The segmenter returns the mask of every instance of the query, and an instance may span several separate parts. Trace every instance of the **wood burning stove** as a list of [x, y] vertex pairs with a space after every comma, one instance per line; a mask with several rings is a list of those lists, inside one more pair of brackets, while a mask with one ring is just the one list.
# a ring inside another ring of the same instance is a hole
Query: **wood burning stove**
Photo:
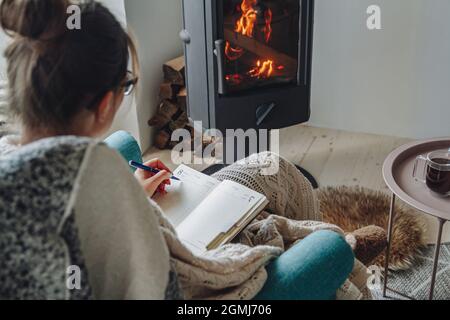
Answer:
[[310, 90], [314, 0], [183, 0], [184, 30], [179, 34], [185, 43], [186, 69], [186, 78], [188, 94], [188, 111], [191, 121], [202, 121], [204, 129], [215, 128], [223, 132], [227, 129], [277, 129], [309, 121], [310, 115]]

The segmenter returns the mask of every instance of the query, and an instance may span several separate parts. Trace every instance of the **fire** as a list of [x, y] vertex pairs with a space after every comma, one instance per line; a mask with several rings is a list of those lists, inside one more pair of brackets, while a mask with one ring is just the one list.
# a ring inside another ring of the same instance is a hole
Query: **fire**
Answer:
[[225, 77], [227, 82], [228, 81], [231, 82], [235, 84], [240, 84], [244, 80], [242, 75], [238, 74], [231, 74], [233, 75], [228, 75]]
[[272, 60], [268, 60], [264, 61], [258, 60], [257, 63], [256, 67], [255, 67], [249, 71], [249, 75], [252, 77], [263, 78], [268, 78], [273, 74], [274, 68], [274, 61]]
[[[236, 32], [249, 37], [253, 38], [254, 34], [255, 24], [257, 20], [258, 12], [255, 8], [259, 0], [243, 0], [240, 7], [242, 14], [239, 20], [236, 22], [235, 31]], [[266, 43], [270, 41], [272, 33], [272, 28], [271, 26], [273, 14], [270, 8], [264, 11], [265, 26], [263, 29], [264, 34]]]
[[257, 4], [258, 0], [243, 0], [241, 4], [241, 8], [242, 14], [241, 18], [237, 21], [235, 30], [236, 32], [249, 37], [253, 37], [253, 33], [255, 24], [257, 19], [258, 11], [254, 8]]
[[228, 41], [227, 43], [226, 41], [225, 51], [227, 58], [231, 61], [235, 61], [242, 57], [242, 56], [244, 53], [244, 49], [240, 48], [233, 48]]
[[[234, 31], [242, 35], [252, 38], [254, 37], [255, 27], [258, 17], [262, 12], [258, 12], [257, 5], [259, 0], [242, 0], [239, 9], [241, 13], [240, 17], [236, 22]], [[272, 76], [275, 68], [280, 71], [285, 68], [282, 66], [276, 66], [273, 60], [268, 59], [266, 60], [258, 60], [255, 65], [247, 74], [252, 77], [257, 78], [268, 78]], [[272, 24], [273, 14], [270, 8], [268, 8], [263, 12], [265, 23], [263, 28], [258, 30], [264, 34], [264, 39], [266, 43], [270, 42], [272, 35]], [[243, 48], [237, 47], [232, 47], [230, 43], [226, 41], [225, 54], [229, 61], [235, 61], [239, 59], [244, 55], [245, 51]], [[236, 75], [230, 75], [226, 77], [226, 81], [233, 81], [238, 82], [242, 81], [242, 78], [237, 79]]]
[[273, 17], [271, 9], [267, 9], [265, 13], [265, 26], [264, 30], [265, 38], [266, 43], [269, 43], [272, 33], [272, 27], [271, 25], [272, 21], [272, 17]]

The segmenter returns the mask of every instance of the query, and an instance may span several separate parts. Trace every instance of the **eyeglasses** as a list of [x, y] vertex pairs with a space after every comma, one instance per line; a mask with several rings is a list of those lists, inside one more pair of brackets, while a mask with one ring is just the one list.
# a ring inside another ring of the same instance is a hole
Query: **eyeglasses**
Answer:
[[[131, 94], [134, 90], [134, 89], [138, 82], [139, 78], [135, 76], [134, 75], [131, 71], [127, 71], [127, 80], [126, 80], [118, 87], [124, 89], [124, 95], [127, 96], [131, 95]], [[92, 98], [91, 102], [87, 105], [89, 105], [88, 109], [90, 109], [97, 106], [97, 105], [101, 100], [108, 90], [107, 90], [103, 92]]]
[[136, 85], [137, 85], [139, 78], [135, 76], [134, 75], [131, 71], [128, 71], [127, 74], [127, 80], [120, 86], [124, 88], [124, 95], [127, 96], [131, 95], [131, 94], [134, 90]]

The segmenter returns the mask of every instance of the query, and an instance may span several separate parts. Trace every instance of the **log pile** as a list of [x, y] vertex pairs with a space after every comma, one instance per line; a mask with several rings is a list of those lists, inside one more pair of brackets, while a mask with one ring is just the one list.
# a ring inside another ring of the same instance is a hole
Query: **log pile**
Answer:
[[[194, 138], [194, 128], [190, 125], [187, 113], [187, 91], [185, 85], [185, 61], [184, 56], [182, 56], [167, 62], [163, 65], [164, 81], [160, 86], [159, 93], [159, 103], [157, 111], [154, 117], [148, 121], [149, 126], [157, 128], [158, 131], [155, 140], [155, 146], [161, 150], [174, 148], [180, 141], [171, 141], [172, 133], [178, 129], [186, 129], [191, 133], [191, 137]], [[203, 137], [203, 148], [212, 143], [212, 139]], [[191, 142], [191, 146], [195, 145]]]

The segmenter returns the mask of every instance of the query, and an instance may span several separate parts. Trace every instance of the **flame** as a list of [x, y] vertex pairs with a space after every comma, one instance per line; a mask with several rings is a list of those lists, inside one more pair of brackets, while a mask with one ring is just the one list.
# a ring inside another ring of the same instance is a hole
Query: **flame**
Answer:
[[274, 61], [272, 60], [266, 60], [262, 62], [261, 60], [258, 60], [256, 65], [254, 68], [250, 70], [248, 74], [252, 77], [263, 78], [268, 78], [273, 74], [274, 68]]
[[226, 75], [225, 79], [229, 82], [231, 82], [235, 84], [240, 84], [244, 80], [242, 75], [238, 74], [229, 74], [231, 75]]
[[[236, 32], [249, 37], [253, 37], [255, 23], [256, 23], [258, 11], [253, 7], [257, 5], [258, 0], [243, 0], [239, 8], [242, 13], [240, 19], [236, 23], [235, 28], [235, 32]], [[235, 48], [231, 46], [229, 42], [226, 42], [226, 46], [225, 51], [226, 56], [230, 61], [234, 61], [239, 59], [244, 53], [244, 49], [237, 47]]]
[[237, 47], [238, 48], [233, 48], [228, 41], [226, 42], [225, 51], [226, 57], [231, 61], [235, 61], [242, 57], [242, 56], [244, 53], [244, 49]]
[[242, 14], [240, 19], [236, 23], [235, 31], [240, 34], [245, 35], [249, 37], [253, 37], [254, 28], [257, 18], [258, 11], [254, 8], [257, 4], [258, 0], [243, 0], [241, 4], [241, 10]]
[[265, 36], [266, 43], [269, 43], [272, 33], [272, 25], [271, 27], [272, 19], [273, 15], [271, 9], [267, 9], [265, 12], [265, 28], [263, 29]]
[[[236, 22], [234, 31], [245, 36], [252, 38], [254, 37], [256, 21], [259, 13], [256, 7], [259, 0], [243, 0], [238, 9], [241, 13], [240, 17]], [[257, 60], [256, 64], [247, 74], [252, 77], [257, 78], [268, 78], [272, 76], [275, 68], [280, 71], [284, 69], [284, 66], [276, 66], [273, 60], [268, 59], [266, 60]], [[264, 28], [260, 29], [264, 34], [264, 38], [266, 43], [270, 42], [272, 35], [272, 24], [273, 14], [270, 8], [269, 8], [264, 11], [264, 19], [265, 23]], [[226, 41], [225, 54], [229, 61], [235, 61], [239, 59], [244, 55], [245, 51], [243, 48], [237, 47], [232, 47], [230, 43]], [[226, 81], [233, 81], [237, 83], [241, 82], [243, 77], [235, 74], [226, 76]]]

